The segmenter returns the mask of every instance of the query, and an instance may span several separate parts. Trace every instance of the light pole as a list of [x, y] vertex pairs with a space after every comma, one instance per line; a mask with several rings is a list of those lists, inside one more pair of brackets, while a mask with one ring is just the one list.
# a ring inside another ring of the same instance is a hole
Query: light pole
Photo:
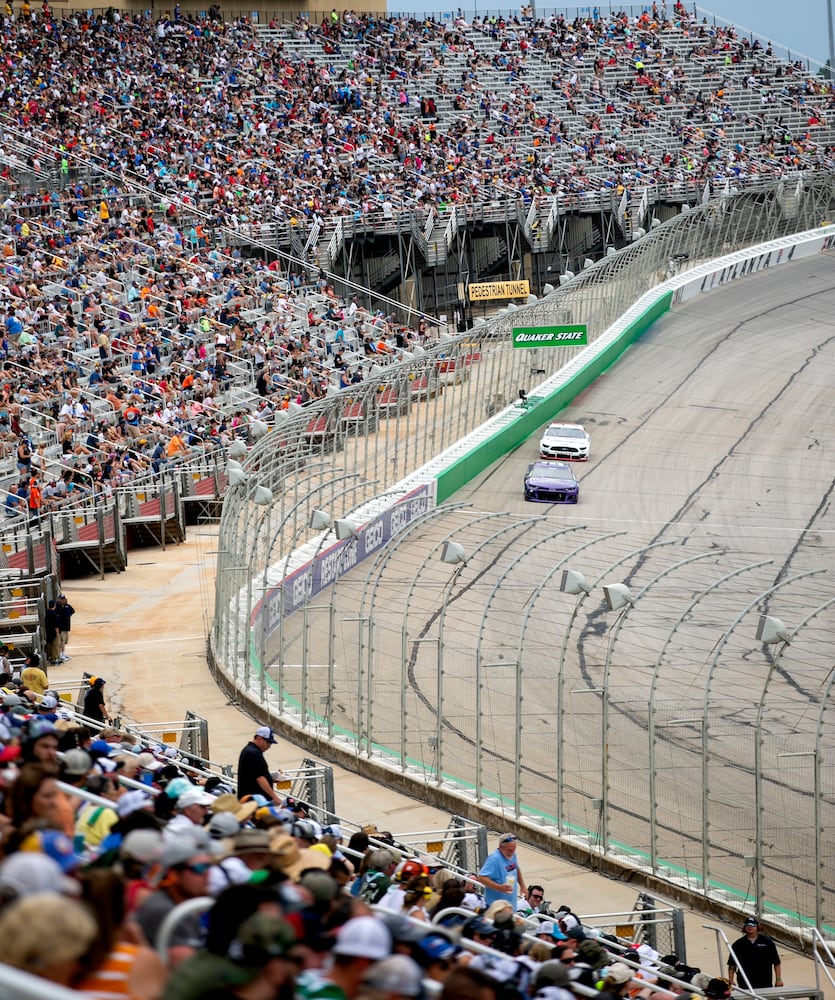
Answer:
[[815, 927], [823, 927], [824, 917], [822, 891], [822, 838], [824, 834], [821, 819], [821, 765], [819, 752], [817, 748], [808, 751], [784, 752], [776, 755], [780, 758], [792, 758], [811, 757], [813, 761], [813, 812], [814, 834], [814, 862], [815, 874], [814, 879], [815, 901]]
[[763, 886], [763, 855], [764, 851], [763, 822], [764, 803], [763, 798], [763, 741], [762, 725], [766, 696], [770, 682], [784, 650], [790, 643], [792, 636], [780, 620], [774, 616], [762, 615], [759, 621], [755, 637], [770, 647], [774, 645], [775, 651], [771, 653], [769, 667], [758, 706], [755, 728], [754, 763], [755, 779], [755, 879], [757, 912], [762, 914], [764, 897]]
[[602, 775], [603, 783], [601, 799], [602, 803], [602, 844], [604, 854], [608, 852], [609, 840], [609, 814], [608, 810], [610, 797], [609, 770], [610, 759], [609, 734], [610, 699], [609, 680], [613, 649], [621, 628], [635, 603], [660, 581], [677, 570], [694, 562], [715, 557], [714, 551], [695, 554], [666, 567], [654, 576], [634, 597], [627, 586], [621, 583], [602, 586], [608, 610], [622, 610], [610, 632], [602, 686], [603, 690], [602, 723], [603, 730], [602, 745]]
[[[312, 510], [310, 517], [310, 526], [322, 529], [322, 533], [310, 562], [311, 584], [319, 562], [319, 558], [332, 530], [337, 540], [342, 541], [357, 537], [361, 526], [355, 525], [348, 519], [330, 521], [330, 517], [324, 511]], [[302, 611], [302, 621], [301, 682], [299, 696], [300, 723], [303, 727], [306, 722], [308, 709], [307, 702], [308, 672], [308, 634], [310, 603], [310, 592], [304, 594], [304, 605]], [[285, 613], [282, 601], [280, 625], [279, 656], [280, 687], [282, 702], [284, 697], [283, 671], [284, 663]], [[371, 485], [373, 481], [367, 483], [363, 481], [359, 484], [354, 483], [335, 493], [331, 498], [332, 502], [355, 491], [359, 485]], [[328, 676], [332, 679], [332, 656]], [[329, 656], [332, 643], [329, 639]], [[353, 478], [346, 475], [343, 479]]]
[[[455, 565], [456, 570], [444, 586], [443, 599], [438, 620], [438, 672], [436, 726], [436, 780], [439, 785], [442, 779], [443, 742], [444, 718], [442, 708], [443, 691], [446, 613], [451, 594], [452, 586], [457, 580], [460, 573], [465, 567], [468, 560], [462, 547], [456, 542], [448, 540], [443, 542], [440, 557], [441, 561]], [[514, 531], [522, 532], [528, 527], [538, 522], [539, 517], [530, 517], [500, 528], [480, 543], [469, 558], [473, 560], [504, 535]], [[518, 730], [521, 709], [518, 697], [515, 709], [515, 724]], [[518, 794], [515, 790], [514, 797]]]
[[[229, 470], [230, 482], [224, 506], [231, 513], [234, 505], [234, 516], [243, 518], [245, 526], [243, 533], [245, 537], [250, 519], [250, 508], [265, 507], [266, 511], [258, 517], [254, 534], [254, 540], [249, 552], [220, 550], [225, 558], [218, 560], [216, 591], [216, 609], [223, 608], [228, 622], [225, 653], [227, 664], [232, 660], [234, 681], [238, 684], [238, 660], [241, 653], [241, 598], [243, 589], [247, 590], [247, 606], [243, 653], [245, 663], [243, 675], [243, 682], [248, 685], [249, 667], [248, 643], [249, 639], [249, 617], [251, 609], [251, 574], [254, 554], [257, 550], [257, 536], [264, 521], [268, 519], [273, 493], [266, 487], [256, 484], [248, 497], [247, 490], [250, 480], [237, 462], [231, 462]], [[229, 573], [246, 572], [248, 577], [239, 584], [234, 584], [234, 615], [231, 593], [226, 589]], [[230, 648], [233, 638], [234, 627], [234, 646]], [[221, 612], [217, 610], [215, 614], [219, 617]]]
[[[564, 578], [564, 583], [568, 588], [565, 592], [579, 596], [563, 638], [558, 669], [558, 713], [560, 720], [558, 731], [560, 762], [557, 774], [558, 782], [557, 794], [558, 800], [557, 804], [561, 830], [564, 822], [564, 809], [565, 779], [563, 767], [564, 729], [562, 720], [564, 716], [564, 669], [569, 638], [575, 620], [585, 599], [591, 591], [601, 584], [604, 576], [613, 571], [636, 556], [641, 556], [653, 549], [674, 544], [673, 540], [665, 540], [632, 550], [610, 565], [588, 586], [581, 574], [573, 574], [580, 579]], [[599, 689], [577, 689], [574, 693], [599, 693]], [[604, 536], [604, 538], [616, 537], [627, 533], [623, 531]]]
[[[652, 739], [657, 738], [657, 732], [658, 728], [687, 727], [694, 726], [698, 728], [699, 734], [699, 744], [702, 760], [704, 762], [704, 736], [706, 725], [704, 717], [696, 716], [689, 718], [678, 718], [655, 724], [652, 728]], [[650, 804], [651, 812], [651, 856], [652, 872], [656, 873], [658, 863], [657, 854], [657, 807], [654, 800]], [[702, 767], [701, 774], [701, 790], [702, 816], [707, 815], [707, 779], [706, 770]], [[654, 778], [655, 755], [652, 749], [651, 782], [652, 793], [655, 794], [656, 786]], [[686, 872], [689, 883], [690, 872]]]
[[[481, 650], [487, 624], [488, 614], [494, 603], [504, 582], [517, 567], [526, 563], [532, 553], [541, 546], [549, 543], [559, 536], [583, 529], [582, 525], [575, 526], [562, 526], [535, 541], [519, 552], [498, 577], [484, 606], [476, 648], [476, 672], [485, 665], [482, 659]], [[521, 638], [517, 646], [515, 704], [516, 702], [516, 720], [514, 758], [514, 808], [517, 816], [521, 814], [521, 783], [523, 748], [523, 666]], [[503, 660], [501, 666], [509, 666]]]
[[[309, 525], [307, 520], [303, 520], [300, 528], [298, 521], [298, 514], [301, 509], [311, 504], [312, 498], [336, 483], [344, 480], [348, 476], [341, 476], [333, 480], [327, 473], [341, 471], [332, 468], [323, 462], [316, 462], [306, 467], [307, 476], [295, 480], [293, 489], [296, 493], [307, 484], [322, 479], [319, 485], [308, 489], [304, 496], [286, 510], [284, 508], [285, 491], [282, 491], [282, 508], [279, 522], [271, 537], [266, 551], [263, 581], [264, 586], [268, 586], [268, 577], [270, 569], [270, 554], [292, 519], [293, 524], [290, 544], [286, 548], [287, 554], [284, 561], [284, 568], [280, 574], [279, 579], [286, 574], [286, 566], [290, 555], [294, 551], [299, 534], [304, 527]], [[359, 473], [351, 474], [359, 479]]]
[[[784, 650], [804, 627], [822, 612], [835, 604], [834, 597], [808, 613], [790, 633], [778, 618], [766, 615], [760, 617], [755, 637], [770, 646], [778, 646], [772, 657], [766, 682], [763, 689], [758, 709], [756, 729], [757, 775], [756, 817], [759, 823], [757, 833], [757, 875], [758, 909], [762, 912], [761, 898], [766, 897], [762, 881], [762, 858], [764, 847], [764, 832], [762, 828], [762, 816], [764, 809], [762, 793], [762, 772], [764, 737], [762, 725], [769, 685]], [[780, 753], [778, 757], [812, 756], [814, 760], [814, 796], [815, 862], [815, 896], [816, 926], [822, 926], [821, 862], [822, 858], [820, 800], [820, 747], [816, 746], [815, 750], [795, 753], [790, 752]]]
[[[299, 501], [290, 508], [271, 539], [265, 563], [262, 587], [265, 595], [271, 592], [267, 581], [270, 573], [269, 555], [275, 542], [292, 517], [294, 521], [294, 531], [286, 553], [283, 557], [277, 585], [279, 589], [278, 599], [280, 603], [278, 621], [279, 636], [278, 641], [279, 686], [280, 712], [283, 708], [284, 686], [284, 659], [285, 617], [284, 584], [291, 558], [296, 549], [297, 542], [301, 532], [307, 529], [324, 532], [317, 548], [315, 560], [318, 556], [331, 524], [330, 516], [311, 507], [309, 519], [296, 526], [295, 521], [300, 508], [306, 506], [310, 507], [314, 496], [326, 489], [333, 489], [337, 484], [350, 480], [360, 479], [359, 474], [350, 473], [321, 484], [309, 492]], [[368, 484], [364, 479], [333, 493], [330, 499], [332, 502]], [[264, 695], [266, 686], [267, 654], [266, 641], [268, 637], [264, 635], [262, 655], [262, 700]], [[267, 608], [262, 606], [262, 620], [266, 619]]]
[[[376, 554], [367, 572], [360, 601], [360, 616], [354, 619], [344, 619], [358, 621], [357, 678], [357, 691], [362, 691], [363, 638], [362, 633], [364, 623], [369, 622], [374, 610], [377, 592], [385, 571], [396, 555], [401, 545], [417, 532], [426, 530], [427, 522], [437, 517], [449, 515], [468, 506], [463, 503], [445, 505], [441, 508], [432, 507], [420, 514], [393, 539]], [[408, 635], [405, 623], [401, 626], [400, 679], [400, 768], [405, 772], [407, 765], [408, 739], [407, 714], [409, 692], [408, 653]], [[367, 668], [370, 674], [373, 664], [373, 651], [371, 630], [369, 624], [369, 649], [367, 661]], [[362, 734], [362, 702], [359, 698], [357, 733]], [[367, 597], [369, 601], [368, 615], [365, 613]], [[374, 582], [369, 595], [369, 586], [373, 577]], [[408, 613], [408, 599], [407, 595], [405, 606]]]
[[[561, 573], [559, 590], [577, 598], [567, 626], [564, 631], [557, 676], [557, 716], [556, 720], [557, 758], [556, 778], [557, 782], [557, 817], [558, 831], [563, 834], [563, 793], [564, 783], [563, 774], [564, 752], [564, 683], [563, 668], [570, 634], [581, 605], [591, 588], [581, 573], [563, 569], [565, 565], [591, 546], [625, 534], [623, 531], [605, 533], [582, 543], [551, 568], [528, 600], [519, 633], [517, 658], [521, 663], [528, 628], [539, 600], [546, 592], [547, 586], [557, 574]], [[477, 661], [476, 724], [480, 728], [480, 669], [490, 664], [481, 663], [480, 657]], [[480, 776], [481, 754], [476, 752], [476, 773]], [[476, 796], [480, 797], [480, 785], [477, 780]]]
[[443, 598], [438, 623], [437, 650], [436, 727], [435, 745], [436, 753], [436, 783], [439, 787], [443, 780], [443, 732], [444, 718], [443, 709], [444, 687], [444, 627], [449, 599], [455, 584], [469, 561], [463, 546], [454, 541], [448, 540], [443, 542], [439, 557], [442, 562], [456, 567], [443, 587]]

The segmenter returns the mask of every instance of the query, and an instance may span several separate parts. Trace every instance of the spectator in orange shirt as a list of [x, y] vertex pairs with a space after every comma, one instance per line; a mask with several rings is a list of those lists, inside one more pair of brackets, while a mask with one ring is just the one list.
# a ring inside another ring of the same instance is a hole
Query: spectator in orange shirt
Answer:
[[169, 440], [166, 451], [168, 459], [186, 455], [189, 451], [179, 433], [175, 433]]
[[43, 501], [38, 479], [34, 477], [30, 480], [28, 495], [28, 505], [30, 518], [35, 518], [39, 516]]

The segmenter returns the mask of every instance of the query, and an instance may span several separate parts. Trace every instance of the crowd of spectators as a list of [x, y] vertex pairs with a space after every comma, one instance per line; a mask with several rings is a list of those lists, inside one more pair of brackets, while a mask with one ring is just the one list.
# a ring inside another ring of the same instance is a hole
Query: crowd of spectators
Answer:
[[[290, 268], [269, 257], [258, 236], [262, 224], [309, 230], [345, 218], [385, 222], [395, 215], [504, 198], [527, 201], [600, 189], [628, 193], [637, 185], [725, 182], [833, 166], [829, 125], [833, 97], [828, 83], [778, 59], [758, 42], [699, 21], [681, 5], [656, 5], [640, 16], [594, 12], [584, 18], [456, 18], [444, 22], [334, 12], [317, 25], [303, 19], [262, 30], [244, 18], [225, 24], [215, 6], [207, 17], [68, 13], [9, 3], [0, 32], [6, 57], [0, 63], [0, 254], [3, 383], [0, 389], [0, 445], [7, 469], [0, 475], [6, 516], [36, 516], [78, 495], [101, 493], [246, 434], [248, 424], [364, 381], [372, 367], [398, 360], [434, 335], [424, 319], [408, 324], [369, 297], [340, 294], [316, 266]], [[757, 111], [740, 120], [733, 95], [759, 94]], [[248, 249], [224, 245], [236, 231]]]
[[[340, 295], [323, 272], [276, 263], [258, 244], [262, 223], [307, 231], [340, 218], [390, 220], [398, 213], [467, 205], [500, 197], [523, 201], [648, 185], [743, 181], [800, 169], [832, 169], [831, 88], [798, 65], [781, 64], [759, 43], [699, 22], [682, 6], [655, 6], [643, 15], [532, 18], [421, 21], [334, 12], [317, 26], [304, 20], [262, 32], [244, 18], [225, 25], [216, 6], [207, 17], [66, 14], [7, 0], [0, 36], [0, 322], [0, 457], [6, 518], [33, 517], [81, 494], [102, 493], [247, 435], [251, 424], [365, 380], [373, 366], [397, 360], [434, 336], [424, 320], [408, 325], [362, 296]], [[173, 752], [108, 729], [90, 730], [50, 692], [34, 659], [20, 677], [0, 675], [0, 832], [0, 931], [4, 962], [97, 999], [121, 992], [139, 998], [221, 997], [341, 1000], [419, 997], [433, 987], [449, 1000], [570, 1000], [573, 988], [601, 986], [607, 1000], [656, 982], [660, 956], [622, 953], [563, 907], [551, 920], [530, 922], [543, 906], [542, 886], [528, 886], [516, 904], [499, 898], [485, 908], [480, 886], [502, 886], [487, 873], [456, 873], [401, 849], [372, 825], [347, 839], [277, 792], [239, 795], [219, 777], [194, 772]], [[208, 913], [183, 919], [158, 955], [163, 920], [179, 902], [210, 895]], [[109, 721], [101, 678], [92, 678], [84, 713], [106, 727]], [[740, 118], [729, 92], [737, 86], [756, 96], [757, 109]], [[230, 232], [247, 235], [248, 251], [223, 244]], [[58, 780], [97, 797], [88, 803], [61, 790]], [[62, 629], [56, 625], [51, 662], [63, 658]], [[430, 920], [450, 906], [466, 911], [437, 925]], [[687, 62], [672, 42], [691, 41]]]
[[[200, 770], [174, 750], [107, 727], [96, 729], [47, 690], [42, 695], [7, 673], [0, 677], [0, 833], [0, 924], [4, 963], [98, 1000], [116, 996], [185, 1000], [201, 998], [363, 1000], [442, 994], [450, 1000], [526, 1000], [572, 1000], [578, 990], [652, 995], [669, 1000], [684, 988], [662, 989], [658, 977], [694, 974], [645, 945], [631, 947], [586, 925], [566, 906], [547, 911], [542, 886], [530, 886], [514, 906], [509, 896], [486, 906], [479, 872], [461, 873], [398, 843], [393, 835], [370, 822], [350, 835], [336, 823], [321, 826], [307, 804], [278, 792], [239, 795], [227, 777]], [[181, 914], [173, 924], [165, 920], [180, 903], [206, 897], [206, 905]], [[252, 741], [258, 755], [269, 747], [273, 734], [263, 726]], [[504, 835], [496, 852], [515, 855], [515, 837]]]
[[[209, 224], [236, 227], [263, 220], [289, 222], [392, 211], [394, 207], [483, 201], [501, 195], [565, 194], [607, 186], [780, 175], [790, 169], [832, 166], [830, 85], [797, 63], [783, 64], [769, 48], [726, 27], [709, 25], [678, 3], [657, 5], [640, 15], [598, 12], [570, 21], [563, 17], [425, 21], [344, 12], [315, 26], [302, 17], [291, 27], [263, 33], [243, 18], [229, 24], [181, 15], [68, 17], [56, 21], [42, 11], [6, 19], [4, 43], [21, 57], [2, 66], [0, 107], [22, 136], [39, 138], [45, 152], [29, 165], [65, 169], [95, 160], [116, 180], [131, 178], [155, 189], [173, 220], [182, 205], [205, 205]], [[754, 96], [748, 142], [726, 141], [724, 131], [736, 123], [735, 99], [741, 91]], [[198, 248], [206, 233], [190, 221], [182, 233], [187, 246]]]
[[[63, 193], [57, 203], [34, 213], [22, 206], [6, 215], [3, 250], [2, 321], [3, 384], [0, 393], [0, 444], [10, 473], [4, 483], [6, 516], [37, 515], [81, 494], [107, 493], [139, 476], [157, 475], [171, 464], [248, 436], [252, 420], [272, 421], [277, 411], [319, 399], [329, 391], [362, 382], [370, 367], [399, 359], [407, 347], [427, 340], [426, 322], [409, 329], [381, 310], [370, 312], [356, 297], [339, 298], [324, 275], [282, 275], [275, 266], [212, 246], [185, 255], [179, 230], [166, 222], [155, 228], [153, 240], [140, 224], [151, 217], [128, 207], [127, 199], [102, 193], [97, 211], [88, 218], [77, 209], [90, 201], [89, 189], [78, 183]], [[60, 255], [44, 245], [60, 241]], [[112, 209], [118, 221], [101, 221]]]

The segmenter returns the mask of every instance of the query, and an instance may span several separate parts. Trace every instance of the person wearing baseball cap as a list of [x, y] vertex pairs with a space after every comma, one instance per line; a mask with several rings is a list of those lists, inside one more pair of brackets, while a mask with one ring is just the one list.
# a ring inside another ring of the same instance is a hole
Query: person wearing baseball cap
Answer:
[[266, 797], [269, 801], [277, 805], [281, 805], [281, 798], [277, 793], [273, 785], [271, 773], [264, 755], [266, 750], [276, 742], [272, 729], [268, 725], [257, 728], [252, 740], [242, 750], [239, 756], [237, 774], [238, 783], [237, 795], [240, 800], [246, 796], [261, 795]]
[[345, 998], [352, 1000], [357, 994], [364, 977], [375, 962], [386, 958], [392, 954], [392, 936], [384, 921], [375, 916], [357, 916], [346, 921], [339, 930], [335, 944], [332, 950], [333, 960], [327, 971], [312, 969], [304, 971], [296, 980], [296, 1000], [308, 1000]]
[[[297, 940], [293, 927], [278, 914], [256, 910], [227, 935], [215, 933], [212, 926], [215, 922], [227, 925], [235, 919], [238, 900], [231, 894], [221, 896], [208, 916], [210, 926], [207, 946], [173, 970], [163, 991], [162, 1000], [197, 1000], [209, 996], [232, 998], [241, 997], [285, 997], [293, 995], [293, 980], [298, 966], [291, 954]], [[219, 946], [228, 935], [229, 939], [222, 951]]]
[[448, 935], [437, 928], [433, 929], [416, 943], [412, 949], [412, 956], [423, 970], [425, 978], [437, 982], [444, 982], [454, 967], [456, 957], [460, 949], [451, 939]]
[[514, 912], [517, 904], [517, 893], [527, 894], [527, 888], [516, 856], [517, 838], [512, 832], [500, 835], [498, 848], [487, 857], [478, 874], [478, 880], [485, 888], [484, 898], [487, 907], [499, 900], [509, 902]]
[[703, 989], [704, 995], [711, 1000], [728, 1000], [732, 992], [732, 987], [727, 979], [714, 977], [710, 979]]
[[[163, 847], [157, 861], [156, 890], [146, 897], [135, 912], [135, 918], [147, 941], [153, 948], [156, 944], [157, 936], [165, 918], [180, 902], [207, 895], [209, 872], [213, 862], [208, 834], [195, 826], [192, 834], [183, 833], [174, 840], [163, 839]], [[169, 943], [167, 959], [171, 967], [196, 952], [202, 939], [202, 926], [199, 914], [193, 913], [177, 923]]]
[[109, 717], [106, 708], [103, 690], [105, 682], [104, 678], [98, 677], [89, 677], [89, 689], [84, 697], [83, 710], [84, 716], [102, 724], [108, 723]]
[[629, 990], [634, 974], [633, 970], [623, 962], [615, 962], [606, 969], [601, 990], [598, 995], [598, 1000], [617, 1000], [626, 995]]
[[396, 954], [376, 962], [366, 973], [363, 980], [363, 995], [369, 1000], [395, 1000], [400, 997], [421, 998], [425, 995], [422, 980], [422, 971], [419, 965], [407, 955]]
[[168, 822], [165, 831], [166, 840], [175, 838], [184, 832], [189, 833], [196, 828], [202, 828], [207, 819], [209, 810], [215, 799], [198, 786], [191, 786], [181, 792], [177, 797], [175, 806], [177, 815]]
[[748, 916], [742, 925], [743, 935], [733, 943], [731, 954], [728, 959], [728, 981], [732, 988], [738, 971], [742, 988], [754, 990], [772, 987], [772, 973], [775, 980], [773, 984], [779, 987], [783, 986], [781, 971], [781, 959], [774, 942], [767, 934], [763, 933], [758, 919], [754, 916]]
[[535, 936], [548, 943], [555, 944], [559, 942], [568, 940], [567, 936], [563, 934], [556, 922], [548, 921], [541, 921], [535, 929]]

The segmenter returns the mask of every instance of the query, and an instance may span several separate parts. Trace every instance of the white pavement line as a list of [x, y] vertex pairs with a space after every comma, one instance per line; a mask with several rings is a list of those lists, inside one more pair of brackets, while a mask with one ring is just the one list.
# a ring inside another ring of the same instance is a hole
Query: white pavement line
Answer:
[[[150, 639], [119, 643], [109, 643], [108, 649], [116, 649], [154, 644], [191, 641], [198, 639], [206, 639], [205, 632], [192, 635], [171, 637], [156, 639]], [[100, 644], [77, 644], [73, 643], [72, 648], [75, 653], [85, 649], [100, 651]]]

